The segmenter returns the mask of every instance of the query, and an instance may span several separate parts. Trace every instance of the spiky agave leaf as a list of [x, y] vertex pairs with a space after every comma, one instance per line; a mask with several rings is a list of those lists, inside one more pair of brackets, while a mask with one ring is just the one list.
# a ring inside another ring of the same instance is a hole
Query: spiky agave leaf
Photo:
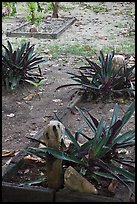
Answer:
[[123, 181], [125, 180], [119, 176], [119, 173], [126, 178], [131, 179], [129, 180], [133, 182], [135, 181], [135, 177], [134, 174], [130, 173], [125, 170], [122, 170], [122, 169], [111, 164], [104, 163], [102, 160], [98, 159], [98, 161], [96, 158], [95, 164], [97, 164], [95, 165], [99, 167], [106, 172], [109, 173], [121, 183], [126, 187], [128, 188], [128, 190], [134, 194], [134, 193], [130, 187], [127, 182]]
[[35, 69], [37, 68], [39, 71], [38, 65], [44, 62], [45, 60], [36, 53], [34, 53], [34, 45], [30, 45], [30, 42], [22, 44], [20, 48], [19, 46], [14, 52], [11, 44], [8, 40], [7, 43], [7, 47], [4, 45], [1, 46], [5, 49], [4, 50], [2, 53], [2, 62], [3, 80], [6, 85], [7, 83], [7, 87], [16, 88], [20, 81], [31, 77], [31, 78], [35, 78], [39, 76], [36, 76], [34, 77], [33, 73], [29, 73], [30, 70]]
[[82, 160], [81, 162], [81, 159], [79, 159], [73, 155], [68, 155], [68, 154], [63, 152], [63, 151], [48, 147], [38, 148], [33, 148], [31, 147], [27, 149], [27, 152], [30, 153], [35, 154], [35, 155], [46, 159], [46, 156], [45, 156], [47, 152], [53, 155], [55, 158], [68, 161], [80, 164], [84, 164]]

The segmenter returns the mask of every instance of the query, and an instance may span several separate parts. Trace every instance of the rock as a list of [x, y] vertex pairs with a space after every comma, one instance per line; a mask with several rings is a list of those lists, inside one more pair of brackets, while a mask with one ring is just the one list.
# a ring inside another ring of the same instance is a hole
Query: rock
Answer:
[[29, 30], [29, 32], [38, 32], [37, 28], [36, 28], [33, 24]]
[[74, 167], [69, 166], [66, 170], [64, 176], [64, 182], [66, 187], [70, 190], [80, 192], [90, 193], [97, 194], [98, 192], [96, 188], [86, 179], [73, 168]]
[[125, 57], [122, 55], [115, 55], [113, 58], [112, 62], [113, 64], [113, 69], [117, 70], [122, 66], [124, 66], [125, 62]]

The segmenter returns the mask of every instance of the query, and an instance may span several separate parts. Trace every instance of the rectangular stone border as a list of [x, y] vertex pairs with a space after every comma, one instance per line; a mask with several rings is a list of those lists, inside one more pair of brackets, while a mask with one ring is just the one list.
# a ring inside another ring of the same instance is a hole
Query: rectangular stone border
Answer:
[[56, 192], [55, 197], [55, 202], [111, 202], [109, 203], [114, 202], [123, 202], [122, 199], [109, 197], [98, 195], [91, 194], [87, 193], [73, 192], [67, 189], [64, 189], [58, 192]]
[[25, 26], [30, 24], [31, 23], [26, 23], [17, 28], [6, 32], [6, 36], [9, 37], [30, 37], [39, 38], [46, 39], [44, 38], [52, 39], [56, 39], [71, 25], [76, 21], [76, 18], [74, 17], [63, 17], [64, 19], [68, 19], [68, 22], [60, 29], [55, 33], [49, 34], [51, 33], [47, 33], [33, 32], [34, 33], [28, 32], [16, 32], [19, 30], [23, 27], [25, 27]]
[[50, 189], [41, 187], [37, 187], [33, 186], [33, 187], [30, 186], [20, 187], [15, 184], [7, 183], [8, 182], [3, 182], [2, 185], [2, 201], [5, 202], [54, 202], [55, 192], [54, 190]]
[[[118, 198], [114, 198], [102, 196], [100, 195], [96, 195], [85, 193], [73, 192], [67, 189], [62, 189], [57, 192], [55, 192], [55, 190], [48, 188], [33, 186], [25, 186], [19, 187], [18, 184], [4, 181], [10, 173], [11, 174], [17, 171], [22, 163], [23, 163], [23, 159], [24, 157], [27, 153], [20, 151], [18, 155], [15, 156], [11, 162], [7, 167], [5, 172], [3, 174], [2, 179], [3, 177], [2, 186], [2, 202], [123, 202], [122, 199]], [[38, 137], [41, 135], [42, 131], [37, 135]], [[36, 142], [34, 142], [33, 146], [36, 146]]]

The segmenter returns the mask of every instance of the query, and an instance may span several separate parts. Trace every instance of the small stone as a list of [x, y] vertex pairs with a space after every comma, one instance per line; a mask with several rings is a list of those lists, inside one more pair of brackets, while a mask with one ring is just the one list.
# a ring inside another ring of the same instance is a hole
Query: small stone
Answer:
[[29, 30], [29, 32], [38, 32], [37, 28], [33, 25], [32, 26]]

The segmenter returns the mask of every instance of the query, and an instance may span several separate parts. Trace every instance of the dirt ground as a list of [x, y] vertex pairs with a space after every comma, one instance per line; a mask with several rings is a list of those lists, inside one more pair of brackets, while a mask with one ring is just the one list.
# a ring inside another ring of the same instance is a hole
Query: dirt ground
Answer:
[[[40, 98], [34, 97], [30, 100], [25, 99], [30, 93], [34, 93], [34, 87], [28, 84], [22, 85], [16, 90], [12, 92], [7, 92], [3, 86], [2, 91], [2, 150], [18, 151], [25, 147], [30, 142], [25, 136], [33, 136], [42, 128], [54, 117], [54, 112], [61, 111], [66, 107], [73, 97], [75, 91], [70, 88], [63, 88], [58, 91], [54, 90], [59, 86], [71, 82], [66, 72], [69, 71], [76, 71], [75, 68], [78, 67], [77, 63], [79, 59], [83, 59], [83, 56], [78, 56], [68, 53], [64, 53], [57, 59], [51, 59], [41, 66], [43, 76], [47, 79], [44, 91]], [[68, 44], [79, 43], [89, 43], [95, 45], [99, 51], [104, 45], [109, 47], [118, 46], [118, 44], [129, 38], [122, 35], [122, 31], [126, 33], [132, 20], [130, 16], [120, 14], [120, 11], [133, 10], [134, 13], [134, 2], [106, 2], [107, 7], [112, 10], [105, 13], [96, 13], [91, 10], [84, 7], [86, 2], [83, 2], [83, 4], [70, 2], [64, 2], [64, 4], [74, 6], [74, 8], [68, 11], [60, 11], [60, 16], [75, 16], [78, 20], [56, 40], [29, 38], [27, 39], [36, 44], [36, 48], [41, 44], [51, 44], [59, 43], [60, 47], [64, 43]], [[92, 103], [88, 103], [88, 108], [92, 110], [92, 114], [100, 118], [103, 114], [108, 120], [111, 116], [111, 111], [114, 104], [110, 103], [106, 104], [98, 103], [96, 104]], [[4, 44], [8, 39], [14, 43], [18, 43], [23, 39], [19, 39], [12, 37], [6, 37], [5, 31], [18, 24], [17, 18], [12, 18], [10, 19], [6, 19], [2, 21], [2, 31], [3, 29], [2, 40]], [[76, 121], [79, 125], [79, 116], [73, 114], [70, 116], [63, 120], [73, 132], [74, 125], [72, 121]], [[134, 128], [135, 124], [134, 117], [132, 117], [127, 128]], [[128, 104], [123, 104], [122, 106], [123, 111], [127, 109]], [[123, 21], [123, 26], [119, 27], [115, 25]], [[89, 2], [94, 5], [100, 2]], [[70, 119], [77, 117], [75, 120]], [[132, 55], [136, 53], [128, 53]], [[114, 15], [114, 12], [119, 13]], [[134, 44], [134, 37], [133, 42]]]

